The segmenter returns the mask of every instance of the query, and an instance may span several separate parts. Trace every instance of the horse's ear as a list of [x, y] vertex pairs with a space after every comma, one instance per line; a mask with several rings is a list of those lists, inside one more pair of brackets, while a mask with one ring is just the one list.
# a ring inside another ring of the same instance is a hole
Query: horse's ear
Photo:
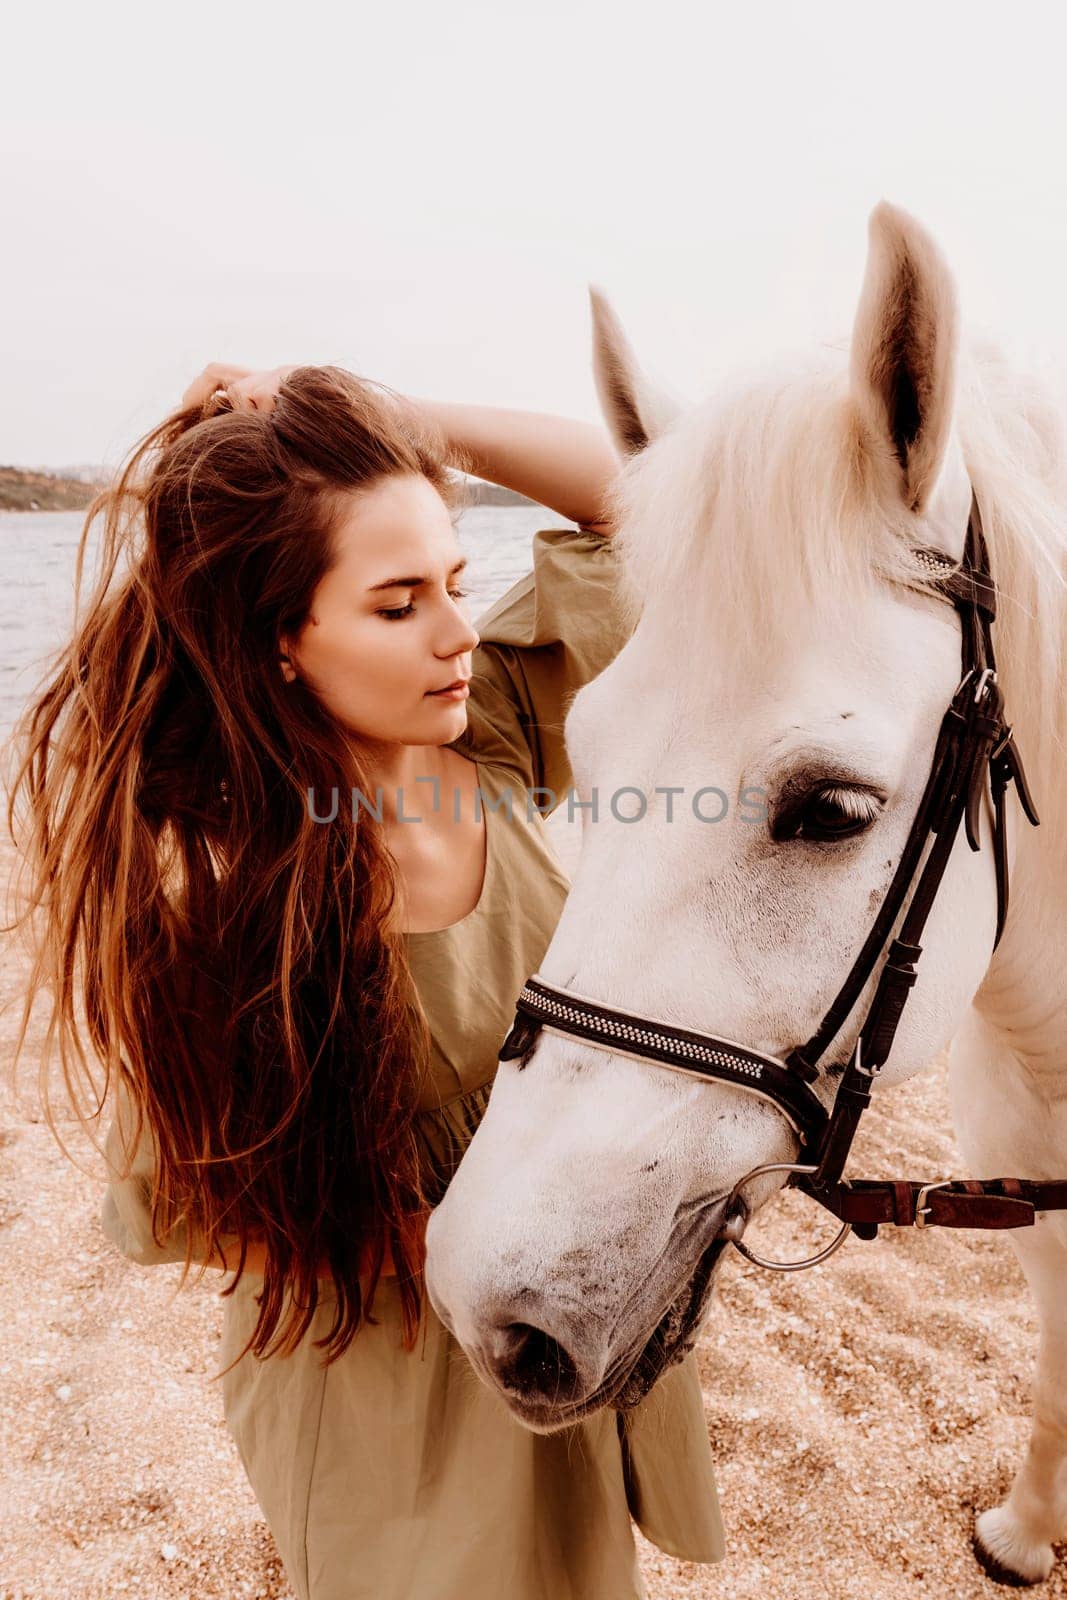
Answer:
[[652, 385], [638, 364], [621, 323], [606, 297], [596, 286], [590, 285], [593, 331], [594, 376], [603, 414], [618, 449], [624, 455], [636, 455], [671, 424], [680, 408], [672, 398]]
[[951, 427], [955, 393], [958, 328], [957, 300], [952, 277], [935, 241], [910, 214], [883, 201], [871, 212], [866, 272], [853, 330], [850, 359], [852, 392], [871, 448], [894, 476], [907, 506], [916, 513], [924, 509], [939, 474]]

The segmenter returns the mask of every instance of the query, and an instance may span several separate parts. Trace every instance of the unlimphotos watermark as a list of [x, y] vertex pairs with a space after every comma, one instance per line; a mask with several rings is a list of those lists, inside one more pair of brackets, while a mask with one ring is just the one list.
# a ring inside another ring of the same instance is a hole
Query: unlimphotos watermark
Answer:
[[[472, 802], [475, 822], [487, 812], [504, 814], [514, 822], [517, 795], [527, 821], [553, 813], [566, 801], [568, 823], [581, 813], [582, 820], [597, 823], [606, 814], [621, 823], [639, 822], [650, 814], [672, 824], [680, 814], [689, 814], [702, 823], [721, 823], [731, 812], [731, 803], [725, 790], [710, 784], [688, 792], [684, 786], [655, 786], [650, 795], [666, 797], [662, 806], [639, 786], [622, 785], [612, 790], [605, 800], [595, 785], [585, 800], [573, 786], [559, 794], [547, 787], [507, 787], [494, 798], [477, 785], [472, 794], [454, 787], [451, 811], [454, 822], [462, 821], [464, 801]], [[757, 825], [767, 821], [766, 791], [751, 787], [742, 790], [736, 801], [737, 820]], [[357, 786], [350, 789], [353, 821], [364, 811], [380, 823], [385, 818], [385, 791], [379, 786], [372, 801]], [[309, 818], [316, 823], [332, 823], [339, 816], [340, 788], [331, 787], [329, 809], [321, 812], [314, 787], [307, 790]], [[395, 791], [395, 822], [416, 824], [426, 820], [423, 814], [406, 814], [403, 787]], [[441, 784], [437, 777], [424, 776], [413, 781], [434, 786], [430, 815], [439, 815], [443, 809]]]

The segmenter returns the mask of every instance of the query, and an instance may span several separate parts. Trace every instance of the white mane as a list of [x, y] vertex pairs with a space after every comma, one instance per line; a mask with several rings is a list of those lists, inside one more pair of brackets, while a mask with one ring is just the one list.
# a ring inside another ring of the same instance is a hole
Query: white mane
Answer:
[[[824, 623], [840, 628], [842, 614], [859, 613], [870, 585], [890, 580], [922, 588], [924, 579], [907, 552], [925, 541], [923, 519], [877, 495], [849, 386], [846, 349], [842, 346], [750, 376], [686, 413], [665, 434], [626, 464], [616, 485], [615, 504], [622, 604], [685, 642], [684, 659], [701, 671], [701, 644], [714, 634], [716, 658], [726, 655], [742, 672]], [[1038, 804], [1053, 818], [1047, 777], [1062, 769], [1067, 693], [1067, 444], [1061, 415], [1040, 382], [1011, 369], [996, 350], [973, 342], [962, 355], [955, 423], [964, 461], [977, 495], [1000, 603], [994, 637], [1002, 686]]]

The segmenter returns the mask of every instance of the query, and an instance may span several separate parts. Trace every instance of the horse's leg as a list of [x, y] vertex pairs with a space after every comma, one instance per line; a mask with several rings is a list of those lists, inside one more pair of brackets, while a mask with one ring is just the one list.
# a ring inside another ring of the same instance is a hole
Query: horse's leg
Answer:
[[1038, 1224], [1023, 1238], [1013, 1233], [1012, 1240], [1035, 1301], [1040, 1324], [1039, 1347], [1033, 1387], [1033, 1423], [1027, 1454], [1003, 1503], [978, 1515], [975, 1531], [975, 1552], [992, 1576], [1037, 1583], [1049, 1575], [1053, 1562], [1052, 1544], [1067, 1532], [1067, 1246], [1044, 1224]]
[[[991, 1575], [1012, 1582], [1037, 1583], [1049, 1576], [1053, 1562], [1052, 1544], [1067, 1532], [1067, 1215], [1049, 1212], [1032, 1227], [1008, 1234], [1035, 1301], [1039, 1324], [1039, 1343], [1033, 1390], [1033, 1425], [1026, 1457], [1003, 1503], [978, 1515], [975, 1532], [975, 1553]], [[950, 1051], [950, 1080], [955, 1128], [968, 1168], [977, 1176], [1061, 1176], [1067, 1168], [1067, 1131], [1064, 1127], [1064, 1100], [1050, 1098], [1047, 1080], [1024, 1069], [996, 1032], [972, 1012]]]

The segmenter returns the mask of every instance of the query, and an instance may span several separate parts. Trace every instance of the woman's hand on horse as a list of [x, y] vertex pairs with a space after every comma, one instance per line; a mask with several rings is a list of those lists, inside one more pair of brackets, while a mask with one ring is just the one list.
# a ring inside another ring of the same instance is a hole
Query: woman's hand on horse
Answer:
[[282, 382], [297, 364], [261, 370], [221, 363], [210, 363], [187, 388], [182, 397], [182, 409], [195, 405], [203, 406], [211, 396], [220, 391], [226, 395], [234, 411], [257, 411], [268, 415], [272, 410]]

